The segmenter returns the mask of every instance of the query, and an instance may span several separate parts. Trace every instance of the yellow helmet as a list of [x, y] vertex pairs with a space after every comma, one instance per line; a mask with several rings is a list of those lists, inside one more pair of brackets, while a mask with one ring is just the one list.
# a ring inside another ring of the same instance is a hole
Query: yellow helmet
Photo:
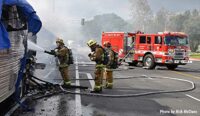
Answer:
[[91, 40], [88, 41], [87, 44], [90, 48], [91, 46], [96, 44], [97, 42], [96, 41], [91, 39]]
[[60, 43], [64, 45], [64, 43], [63, 39], [57, 38], [56, 43]]

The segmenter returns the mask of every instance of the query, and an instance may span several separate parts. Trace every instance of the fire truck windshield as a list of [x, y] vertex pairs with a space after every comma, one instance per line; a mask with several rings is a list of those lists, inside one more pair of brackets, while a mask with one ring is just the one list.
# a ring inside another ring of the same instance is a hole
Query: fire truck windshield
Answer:
[[188, 43], [188, 38], [186, 37], [172, 36], [165, 36], [165, 39], [164, 40], [166, 45], [173, 45], [171, 46], [176, 45], [174, 46], [181, 45], [188, 45], [189, 41]]

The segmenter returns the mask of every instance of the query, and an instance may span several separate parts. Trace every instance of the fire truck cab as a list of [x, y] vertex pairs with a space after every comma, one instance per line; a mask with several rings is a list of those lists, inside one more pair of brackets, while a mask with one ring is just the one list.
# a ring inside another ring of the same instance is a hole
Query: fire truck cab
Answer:
[[181, 32], [160, 32], [156, 34], [147, 34], [140, 32], [135, 33], [115, 32], [103, 32], [102, 35], [102, 44], [106, 41], [110, 42], [114, 51], [118, 53], [120, 62], [121, 61], [125, 61], [130, 65], [136, 66], [138, 62], [141, 62], [145, 68], [149, 69], [153, 69], [158, 65], [167, 66], [167, 68], [172, 70], [178, 67], [178, 65], [184, 65], [188, 63], [192, 63], [189, 60], [189, 50], [190, 52], [188, 36], [185, 33]]

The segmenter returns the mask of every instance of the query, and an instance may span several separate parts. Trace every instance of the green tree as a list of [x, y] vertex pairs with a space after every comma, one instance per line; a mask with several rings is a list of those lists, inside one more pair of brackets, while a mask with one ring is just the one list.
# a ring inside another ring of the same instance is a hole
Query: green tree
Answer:
[[184, 31], [189, 35], [190, 41], [191, 50], [194, 52], [196, 52], [196, 51], [198, 47], [199, 44], [200, 46], [200, 16], [198, 11], [197, 10], [193, 10], [192, 14], [188, 20], [186, 22], [185, 20], [184, 27]]

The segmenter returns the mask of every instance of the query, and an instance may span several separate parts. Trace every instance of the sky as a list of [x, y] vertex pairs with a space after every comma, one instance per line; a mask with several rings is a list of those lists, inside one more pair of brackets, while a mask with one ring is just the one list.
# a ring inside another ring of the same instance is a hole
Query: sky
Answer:
[[[114, 13], [118, 15], [124, 19], [127, 20], [131, 19], [131, 6], [129, 0], [28, 0], [32, 5], [35, 9], [42, 21], [44, 26], [55, 33], [61, 36], [64, 36], [64, 34], [59, 33], [64, 30], [66, 31], [70, 31], [70, 29], [65, 27], [71, 27], [71, 25], [76, 26], [80, 26], [80, 22], [81, 18], [86, 18], [84, 19], [88, 20], [92, 19], [95, 15], [98, 15], [106, 13]], [[184, 10], [193, 9], [195, 8], [200, 9], [200, 0], [148, 0], [149, 4], [155, 14], [160, 8], [164, 7], [173, 12], [183, 12]]]
[[81, 18], [81, 17], [85, 18], [89, 18], [89, 19], [98, 14], [109, 13], [113, 13], [120, 14], [121, 17], [127, 18], [130, 13], [129, 10], [130, 10], [130, 6], [128, 0], [27, 0], [35, 7], [38, 12], [42, 13], [46, 12], [53, 13], [61, 13], [66, 15], [70, 15], [71, 18]]
[[[55, 28], [54, 24], [61, 25], [65, 24], [67, 26], [74, 24], [72, 25], [80, 25], [80, 22], [81, 18], [86, 18], [84, 19], [88, 20], [92, 19], [95, 15], [98, 15], [106, 13], [114, 13], [126, 20], [132, 19], [131, 18], [131, 14], [130, 10], [131, 10], [130, 0], [28, 0], [33, 6], [43, 22], [43, 25], [47, 26], [50, 29], [55, 29]], [[164, 7], [170, 11], [173, 12], [182, 12], [189, 9], [200, 9], [200, 0], [148, 0], [149, 4], [155, 14], [159, 9], [160, 9]], [[58, 31], [63, 30], [63, 28], [62, 27], [57, 29]]]
[[[131, 8], [129, 0], [28, 0], [41, 15], [48, 14], [48, 13], [63, 14], [73, 19], [80, 18], [85, 18], [90, 19], [94, 16], [99, 14], [108, 13], [115, 13], [125, 19], [130, 19], [131, 15], [130, 10]], [[154, 13], [158, 11], [160, 8], [164, 7], [169, 10], [173, 12], [174, 11], [179, 12], [190, 9], [194, 9], [195, 8], [200, 9], [200, 0], [148, 0], [149, 4], [154, 12]]]
[[164, 7], [170, 11], [175, 12], [180, 12], [191, 9], [199, 9], [200, 11], [200, 0], [148, 0], [151, 7], [154, 12], [158, 11], [160, 8]]
[[[65, 25], [69, 25], [71, 24], [76, 25], [80, 25], [80, 22], [81, 18], [86, 18], [84, 19], [88, 20], [92, 19], [95, 15], [98, 15], [106, 13], [114, 13], [118, 15], [124, 19], [127, 20], [131, 19], [131, 14], [130, 9], [131, 11], [131, 6], [129, 0], [28, 0], [33, 6], [35, 9], [37, 13], [43, 22], [43, 26], [44, 25], [51, 29], [54, 28], [54, 24], [57, 23], [57, 25], [61, 25], [64, 23]], [[164, 7], [169, 10], [173, 12], [179, 12], [190, 9], [194, 9], [195, 8], [200, 9], [200, 0], [148, 0], [149, 4], [155, 14], [160, 8]], [[63, 28], [61, 28], [57, 30], [63, 30]]]

